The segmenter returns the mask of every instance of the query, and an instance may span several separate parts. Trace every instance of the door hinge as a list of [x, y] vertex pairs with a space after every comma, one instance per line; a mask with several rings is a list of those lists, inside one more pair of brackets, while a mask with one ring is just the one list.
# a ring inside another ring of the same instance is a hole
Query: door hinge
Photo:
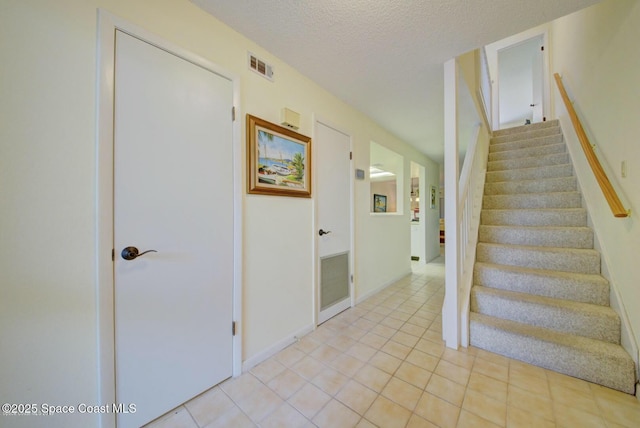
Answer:
[[235, 105], [234, 107], [233, 105], [232, 110], [232, 121], [235, 121], [236, 119]]
[[544, 51], [544, 46], [541, 46], [541, 51]]
[[236, 334], [236, 323], [234, 320], [232, 323], [232, 336], [235, 336]]
[[112, 261], [116, 260], [115, 259], [115, 251], [116, 250], [112, 249]]
[[353, 155], [351, 151], [350, 153], [349, 158], [351, 161], [353, 159]]
[[355, 282], [354, 281], [354, 275], [352, 274], [351, 273], [350, 278], [351, 283]]

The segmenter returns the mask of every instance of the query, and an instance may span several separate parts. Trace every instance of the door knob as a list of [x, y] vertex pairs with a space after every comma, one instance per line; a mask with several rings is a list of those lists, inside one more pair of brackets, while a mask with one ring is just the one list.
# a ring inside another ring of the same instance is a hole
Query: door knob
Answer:
[[324, 236], [323, 235], [331, 233], [331, 231], [325, 231], [322, 229], [320, 229], [318, 233], [319, 233], [320, 236]]
[[139, 251], [136, 247], [130, 246], [125, 248], [124, 248], [121, 253], [122, 258], [126, 260], [133, 260], [145, 254], [152, 252], [158, 252], [155, 250], [148, 250], [141, 253]]

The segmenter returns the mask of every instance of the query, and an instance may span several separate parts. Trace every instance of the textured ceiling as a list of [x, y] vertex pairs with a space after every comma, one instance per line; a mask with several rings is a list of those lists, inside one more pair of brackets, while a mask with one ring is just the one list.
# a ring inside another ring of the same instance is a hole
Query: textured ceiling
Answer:
[[389, 131], [440, 163], [443, 158], [443, 63], [449, 59], [476, 48], [557, 18], [595, 3], [600, 0], [191, 0], [196, 4], [298, 70], [338, 97], [366, 114]]

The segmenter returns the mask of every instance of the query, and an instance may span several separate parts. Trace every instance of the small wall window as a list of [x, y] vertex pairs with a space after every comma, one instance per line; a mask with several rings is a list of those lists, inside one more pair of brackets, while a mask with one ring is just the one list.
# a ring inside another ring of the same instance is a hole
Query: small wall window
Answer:
[[370, 184], [370, 211], [377, 214], [392, 213], [397, 213], [401, 214], [403, 211], [403, 198], [398, 196], [403, 194], [402, 191], [404, 160], [402, 156], [374, 142], [370, 142], [370, 168], [369, 172]]

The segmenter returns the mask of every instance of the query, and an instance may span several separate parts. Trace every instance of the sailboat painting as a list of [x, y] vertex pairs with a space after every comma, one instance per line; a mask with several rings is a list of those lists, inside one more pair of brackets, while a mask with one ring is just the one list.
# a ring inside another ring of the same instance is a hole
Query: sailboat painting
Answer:
[[283, 127], [276, 125], [253, 116], [247, 114], [248, 188], [248, 193], [301, 197], [311, 197], [311, 164], [310, 160], [311, 152], [311, 138], [305, 136]]

